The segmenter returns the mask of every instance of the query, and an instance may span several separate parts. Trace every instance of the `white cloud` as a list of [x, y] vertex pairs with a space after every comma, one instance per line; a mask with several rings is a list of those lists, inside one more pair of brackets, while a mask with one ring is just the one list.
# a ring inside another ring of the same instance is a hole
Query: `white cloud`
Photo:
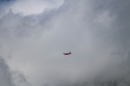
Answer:
[[44, 12], [46, 10], [48, 10], [46, 11], [58, 8], [63, 4], [64, 0], [49, 0], [51, 1], [47, 0], [49, 1], [45, 0], [16, 0], [16, 2], [9, 8], [12, 9], [13, 12], [16, 13], [20, 13], [24, 15], [28, 15], [37, 14]]

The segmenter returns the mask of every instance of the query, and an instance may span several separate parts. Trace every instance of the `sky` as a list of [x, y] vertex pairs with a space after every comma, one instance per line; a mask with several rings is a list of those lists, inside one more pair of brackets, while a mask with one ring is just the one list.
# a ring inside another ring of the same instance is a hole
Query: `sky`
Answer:
[[[130, 38], [130, 17], [129, 19], [130, 12], [130, 1], [128, 0], [0, 0], [0, 85], [3, 86], [91, 86], [103, 86], [102, 83], [116, 83], [116, 86], [128, 86], [130, 79]], [[71, 51], [73, 53], [67, 56], [63, 55], [63, 53]]]

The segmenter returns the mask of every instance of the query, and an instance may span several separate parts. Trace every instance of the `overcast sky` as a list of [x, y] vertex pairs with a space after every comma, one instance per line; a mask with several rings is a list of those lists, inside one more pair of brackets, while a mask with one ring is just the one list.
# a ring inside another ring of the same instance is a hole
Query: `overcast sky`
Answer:
[[[130, 44], [130, 7], [130, 0], [1, 0], [0, 3], [0, 85], [3, 86], [62, 86], [83, 85], [84, 83], [89, 82], [95, 83], [95, 81], [104, 82], [114, 81], [122, 79], [126, 81], [130, 81]], [[72, 54], [68, 56], [63, 55], [64, 52], [69, 52], [71, 50]], [[122, 83], [118, 83], [118, 86], [122, 86]]]

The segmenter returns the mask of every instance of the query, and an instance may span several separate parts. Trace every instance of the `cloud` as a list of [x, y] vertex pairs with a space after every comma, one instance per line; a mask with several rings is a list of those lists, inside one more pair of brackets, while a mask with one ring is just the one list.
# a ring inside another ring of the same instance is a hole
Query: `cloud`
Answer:
[[[90, 84], [94, 85], [100, 82], [101, 84], [105, 82], [108, 84], [115, 83], [120, 86], [122, 83], [126, 83], [129, 79], [129, 32], [129, 24], [130, 20], [128, 16], [129, 14], [128, 7], [129, 9], [129, 1], [122, 1], [112, 0], [108, 1], [98, 0], [81, 0], [83, 1], [76, 0], [74, 1], [70, 0], [66, 0], [59, 2], [58, 0], [54, 1], [53, 0], [45, 1], [47, 0], [39, 1], [32, 0], [26, 1], [16, 0], [8, 6], [2, 6], [1, 10], [6, 9], [5, 14], [1, 13], [0, 24], [0, 41], [1, 46], [0, 50], [0, 54], [6, 61], [11, 70], [15, 70], [22, 71], [22, 73], [16, 72], [17, 79], [16, 83], [23, 83], [21, 79], [25, 82], [30, 83], [35, 86], [50, 85], [62, 85], [66, 85], [70, 86], [75, 85], [83, 85]], [[62, 52], [72, 51], [72, 55], [68, 56], [64, 56]], [[25, 15], [21, 15], [22, 12]]]
[[0, 57], [0, 82], [1, 86], [14, 86], [11, 79], [11, 74], [7, 65], [3, 58]]
[[1, 86], [24, 86], [22, 85], [26, 86], [30, 86], [30, 82], [29, 84], [28, 82], [25, 78], [25, 77], [22, 73], [18, 71], [13, 71], [15, 70], [11, 71], [8, 65], [5, 60], [1, 57], [0, 58], [0, 82]]
[[60, 7], [64, 1], [62, 0], [47, 0], [49, 1], [45, 0], [32, 0], [34, 1], [30, 0], [27, 1], [25, 0], [20, 1], [22, 0], [16, 0], [16, 2], [9, 8], [12, 9], [13, 12], [16, 13], [22, 13], [24, 15], [38, 14], [44, 12], [42, 11], [48, 10], [55, 9]]
[[27, 80], [23, 73], [17, 70], [13, 71], [12, 72], [12, 81], [13, 79], [14, 86], [31, 86], [31, 85]]

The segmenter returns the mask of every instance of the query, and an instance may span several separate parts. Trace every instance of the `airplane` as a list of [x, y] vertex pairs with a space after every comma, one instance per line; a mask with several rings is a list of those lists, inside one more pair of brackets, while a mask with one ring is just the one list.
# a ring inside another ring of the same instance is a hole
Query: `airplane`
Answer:
[[67, 53], [62, 53], [65, 55], [70, 55], [71, 53], [71, 51]]

